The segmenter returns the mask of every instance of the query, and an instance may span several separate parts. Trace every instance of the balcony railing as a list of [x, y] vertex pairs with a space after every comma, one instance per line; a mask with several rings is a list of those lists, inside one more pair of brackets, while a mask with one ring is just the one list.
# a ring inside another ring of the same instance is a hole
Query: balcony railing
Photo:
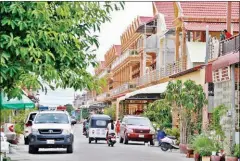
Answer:
[[240, 46], [239, 41], [239, 35], [237, 35], [235, 36], [230, 39], [225, 40], [221, 41], [219, 45], [220, 49], [219, 52], [219, 56], [223, 56], [235, 50], [239, 50], [239, 44]]
[[160, 70], [156, 70], [150, 71], [151, 72], [145, 74], [145, 75], [135, 79], [134, 81], [136, 82], [137, 87], [145, 85], [156, 82], [167, 76], [169, 76], [183, 71], [186, 70], [186, 61], [182, 61], [185, 59], [182, 59], [173, 63], [170, 63], [165, 66], [160, 68]]
[[139, 55], [137, 51], [138, 50], [132, 49], [130, 49], [128, 50], [120, 56], [117, 58], [118, 59], [114, 61], [112, 65], [111, 69], [113, 69], [120, 64], [130, 56], [134, 56]]
[[235, 36], [230, 39], [224, 40], [219, 42], [219, 40], [218, 40], [214, 37], [210, 39], [209, 46], [209, 60], [212, 60], [218, 58], [219, 56], [223, 56], [229, 53], [230, 53], [235, 50], [239, 50], [239, 35], [237, 35]]
[[135, 88], [135, 84], [133, 83], [131, 83], [127, 82], [129, 83], [124, 83], [124, 84], [118, 87], [111, 90], [110, 92], [110, 96], [114, 96], [128, 91], [128, 90], [133, 89]]
[[103, 71], [102, 71], [98, 77], [101, 78], [102, 78], [108, 74], [108, 70], [106, 69]]

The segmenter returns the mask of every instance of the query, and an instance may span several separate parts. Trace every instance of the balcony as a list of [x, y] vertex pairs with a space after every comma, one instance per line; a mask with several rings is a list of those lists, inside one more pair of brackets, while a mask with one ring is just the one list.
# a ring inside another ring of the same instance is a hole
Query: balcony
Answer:
[[139, 57], [139, 55], [137, 51], [138, 50], [132, 49], [130, 49], [128, 50], [117, 58], [118, 59], [114, 61], [111, 68], [112, 70], [125, 61], [127, 58], [131, 57], [135, 58], [133, 57]]
[[102, 78], [108, 74], [108, 70], [106, 69], [100, 73], [98, 77], [98, 78]]
[[108, 99], [109, 94], [108, 96], [108, 93], [103, 93], [97, 96], [97, 101], [104, 101], [107, 97]]
[[[150, 52], [148, 53], [153, 52], [157, 52], [156, 50], [158, 47], [158, 42], [157, 44], [158, 40], [157, 42], [158, 39], [157, 34], [154, 34], [146, 38], [146, 51], [147, 53]], [[139, 52], [143, 51], [144, 47], [144, 38], [142, 38], [138, 40], [137, 51]]]
[[239, 44], [240, 46], [239, 41], [239, 35], [234, 36], [233, 38], [226, 40], [220, 42], [219, 47], [220, 48], [219, 53], [220, 56], [223, 56], [227, 54], [233, 52], [231, 51], [239, 50]]
[[213, 60], [219, 57], [219, 56], [223, 56], [230, 53], [235, 50], [239, 50], [239, 35], [237, 35], [231, 38], [231, 39], [220, 41], [215, 38], [214, 37], [210, 39], [209, 46], [209, 61]]
[[186, 70], [186, 61], [182, 61], [187, 59], [181, 59], [181, 60], [171, 63], [169, 63], [165, 66], [160, 68], [160, 70], [156, 70], [150, 71], [151, 72], [145, 74], [145, 75], [135, 79], [135, 80], [137, 87], [145, 86], [146, 85], [157, 82], [158, 81], [165, 77], [181, 72]]
[[120, 86], [115, 88], [110, 91], [110, 96], [112, 97], [128, 91], [132, 89], [135, 89], [136, 87], [137, 86], [133, 83], [128, 83], [130, 82], [126, 83], [125, 83], [121, 85]]

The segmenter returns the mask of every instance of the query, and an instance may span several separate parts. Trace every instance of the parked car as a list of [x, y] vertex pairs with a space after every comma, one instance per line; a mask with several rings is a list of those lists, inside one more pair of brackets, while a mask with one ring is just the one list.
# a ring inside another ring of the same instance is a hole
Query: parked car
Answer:
[[33, 122], [32, 123], [32, 127], [31, 132], [29, 136], [29, 153], [37, 153], [40, 147], [41, 148], [67, 148], [67, 153], [73, 153], [73, 147], [74, 137], [73, 130], [71, 124], [71, 119], [68, 113], [69, 112], [59, 111], [44, 111], [37, 113]]
[[128, 141], [137, 141], [150, 142], [150, 145], [154, 145], [153, 138], [154, 140], [155, 135], [155, 131], [153, 126], [151, 122], [147, 117], [134, 116], [128, 115], [130, 116], [124, 116], [124, 117], [121, 123], [120, 130], [120, 143], [128, 144]]
[[39, 111], [37, 111], [33, 112], [29, 113], [29, 114], [26, 119], [25, 121], [24, 128], [24, 141], [25, 145], [28, 145], [29, 141], [28, 137], [31, 131], [32, 124], [32, 120], [33, 122], [36, 115], [38, 112]]
[[5, 123], [3, 129], [5, 135], [7, 139], [7, 141], [13, 144], [16, 142], [16, 133], [14, 127], [15, 125], [12, 123]]
[[10, 149], [10, 144], [7, 140], [7, 138], [3, 132], [0, 132], [0, 138], [1, 136], [0, 140], [1, 144], [0, 151], [2, 153], [9, 153]]

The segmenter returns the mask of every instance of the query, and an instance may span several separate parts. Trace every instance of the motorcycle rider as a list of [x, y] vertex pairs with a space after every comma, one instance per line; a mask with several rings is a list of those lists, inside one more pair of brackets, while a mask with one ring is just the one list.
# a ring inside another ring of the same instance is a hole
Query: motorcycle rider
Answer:
[[114, 134], [115, 136], [115, 128], [113, 120], [111, 119], [109, 124], [108, 122], [107, 131], [107, 136], [106, 137], [108, 143], [109, 135], [110, 134]]

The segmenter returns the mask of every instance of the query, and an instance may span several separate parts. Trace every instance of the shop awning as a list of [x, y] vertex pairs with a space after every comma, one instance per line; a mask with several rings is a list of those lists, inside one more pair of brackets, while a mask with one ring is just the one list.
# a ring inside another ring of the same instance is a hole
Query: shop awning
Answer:
[[126, 98], [127, 98], [140, 94], [160, 94], [164, 92], [165, 92], [166, 88], [167, 88], [168, 82], [163, 83], [159, 84], [144, 88], [134, 91], [130, 93], [127, 93], [125, 97]]
[[23, 94], [21, 99], [19, 99], [17, 98], [8, 100], [8, 98], [6, 94], [2, 93], [0, 93], [0, 109], [11, 109], [15, 110], [24, 109], [34, 108], [35, 106], [35, 105], [28, 97]]
[[220, 57], [215, 61], [213, 62], [212, 66], [212, 70], [214, 71], [221, 68], [226, 67], [233, 64], [238, 63], [239, 63], [239, 53], [240, 55], [239, 51], [237, 52], [233, 53], [235, 52], [233, 52]]

